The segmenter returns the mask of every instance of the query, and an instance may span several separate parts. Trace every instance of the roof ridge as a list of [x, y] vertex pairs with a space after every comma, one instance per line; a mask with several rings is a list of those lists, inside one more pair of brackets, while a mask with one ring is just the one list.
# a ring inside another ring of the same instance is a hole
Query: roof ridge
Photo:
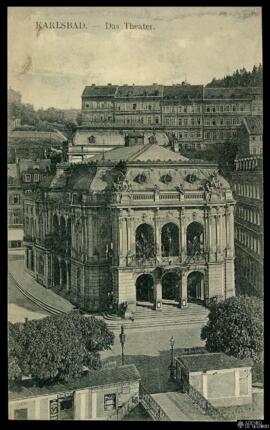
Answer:
[[145, 145], [144, 144], [142, 148], [133, 154], [129, 157], [126, 159], [131, 161], [132, 161], [132, 160], [138, 156], [139, 156], [143, 153], [149, 148], [153, 145], [154, 145], [153, 143], [149, 143]]

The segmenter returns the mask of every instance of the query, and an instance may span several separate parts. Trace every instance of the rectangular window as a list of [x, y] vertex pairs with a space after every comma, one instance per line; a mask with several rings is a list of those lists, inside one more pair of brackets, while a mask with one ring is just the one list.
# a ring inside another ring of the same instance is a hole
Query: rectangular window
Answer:
[[136, 106], [138, 105], [134, 104], [133, 105], [133, 110], [136, 110]]
[[24, 178], [25, 182], [31, 182], [31, 174], [25, 174]]
[[116, 408], [116, 393], [111, 393], [113, 394], [105, 394], [104, 397], [104, 411], [108, 411], [115, 410]]
[[28, 418], [28, 409], [26, 408], [22, 408], [20, 409], [15, 409], [14, 412], [14, 419], [17, 420], [27, 420]]
[[39, 180], [39, 174], [34, 174], [34, 182], [38, 182]]

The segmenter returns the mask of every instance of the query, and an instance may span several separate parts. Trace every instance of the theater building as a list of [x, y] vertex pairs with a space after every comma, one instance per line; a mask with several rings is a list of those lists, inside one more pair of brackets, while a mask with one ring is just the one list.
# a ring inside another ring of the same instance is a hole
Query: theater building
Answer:
[[80, 307], [89, 311], [99, 311], [111, 304], [118, 306], [125, 303], [131, 312], [135, 311], [137, 303], [150, 302], [154, 309], [161, 310], [165, 301], [185, 308], [192, 299], [207, 304], [212, 298], [223, 299], [235, 295], [234, 272], [234, 200], [228, 182], [218, 174], [216, 165], [197, 160], [190, 160], [157, 144], [154, 138], [153, 143], [128, 145], [97, 155], [91, 162], [75, 164], [63, 163], [58, 165], [56, 174], [42, 184], [37, 192], [24, 203], [24, 226], [27, 238], [25, 260], [26, 267], [35, 278], [47, 288], [64, 291], [71, 301]]

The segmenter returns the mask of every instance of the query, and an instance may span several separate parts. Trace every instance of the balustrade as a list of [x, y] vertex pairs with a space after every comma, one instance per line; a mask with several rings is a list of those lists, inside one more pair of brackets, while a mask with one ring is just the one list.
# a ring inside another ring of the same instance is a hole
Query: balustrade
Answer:
[[151, 394], [147, 392], [145, 388], [140, 384], [140, 400], [143, 407], [148, 411], [152, 418], [156, 421], [171, 421], [167, 414], [166, 414], [160, 406], [151, 395]]

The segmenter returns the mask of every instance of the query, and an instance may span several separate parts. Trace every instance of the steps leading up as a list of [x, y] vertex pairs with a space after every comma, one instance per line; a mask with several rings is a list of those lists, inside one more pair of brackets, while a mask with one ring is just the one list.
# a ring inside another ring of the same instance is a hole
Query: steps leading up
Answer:
[[209, 310], [201, 305], [190, 303], [186, 309], [180, 309], [172, 305], [163, 305], [162, 310], [160, 311], [156, 311], [150, 308], [141, 306], [137, 306], [136, 312], [133, 315], [134, 321], [121, 319], [112, 315], [105, 314], [104, 318], [109, 328], [114, 329], [120, 328], [121, 324], [124, 324], [127, 329], [154, 327], [165, 327], [179, 325], [202, 324], [207, 323]]

